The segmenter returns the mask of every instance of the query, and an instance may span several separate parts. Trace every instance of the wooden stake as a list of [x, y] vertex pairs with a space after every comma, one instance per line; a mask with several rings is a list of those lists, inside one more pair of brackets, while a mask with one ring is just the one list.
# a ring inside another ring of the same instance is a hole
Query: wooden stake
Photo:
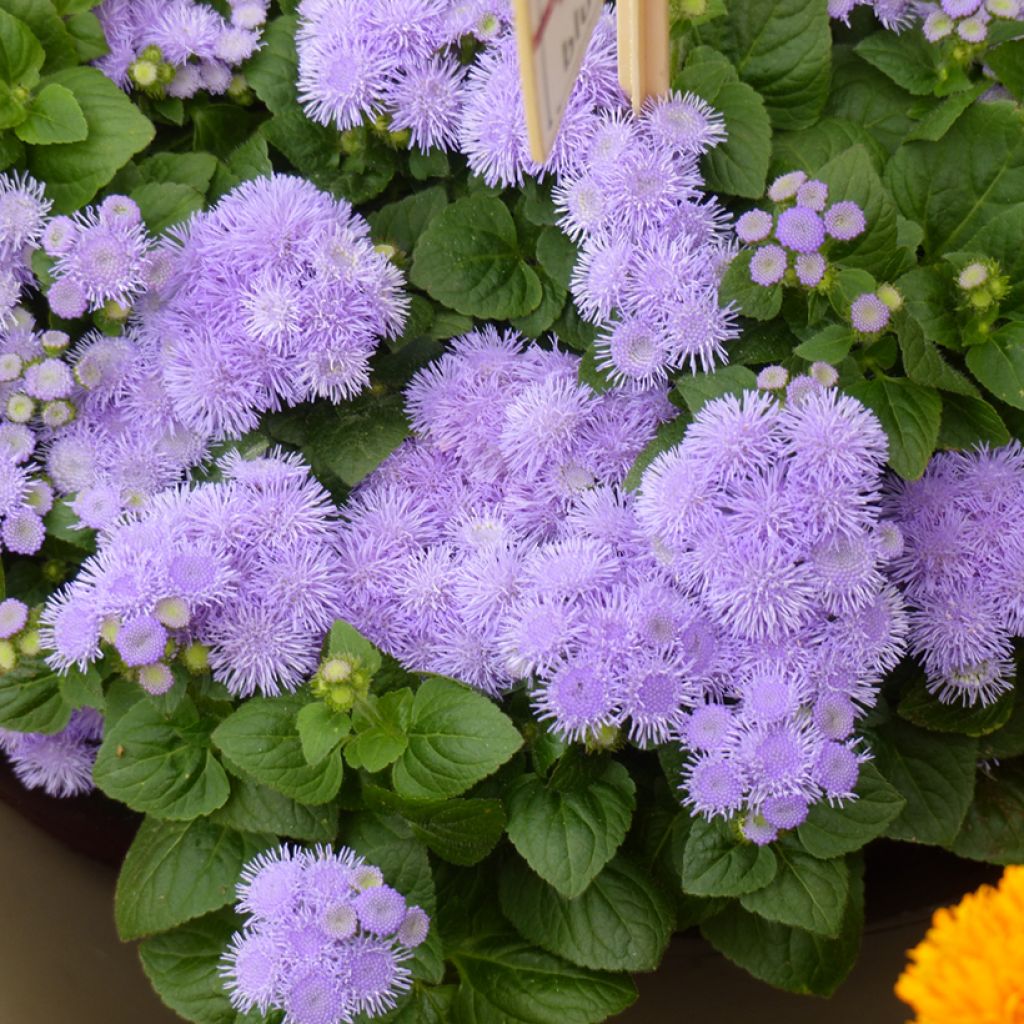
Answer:
[[667, 94], [670, 86], [670, 61], [668, 0], [618, 0], [617, 13], [619, 75], [620, 84], [631, 100], [635, 112], [639, 112], [647, 98]]

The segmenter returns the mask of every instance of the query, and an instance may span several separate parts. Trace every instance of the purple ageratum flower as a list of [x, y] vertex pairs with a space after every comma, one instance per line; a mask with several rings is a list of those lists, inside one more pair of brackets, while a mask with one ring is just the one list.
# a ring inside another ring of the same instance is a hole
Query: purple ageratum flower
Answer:
[[15, 598], [8, 598], [0, 602], [0, 639], [7, 639], [19, 633], [24, 627], [28, 618], [28, 608], [23, 602]]
[[940, 0], [942, 10], [951, 17], [956, 18], [967, 17], [976, 13], [982, 6], [984, 0]]
[[767, 211], [755, 209], [746, 212], [737, 220], [735, 230], [740, 241], [746, 244], [753, 244], [767, 239], [772, 232], [773, 224], [773, 218]]
[[219, 967], [233, 1005], [239, 1012], [285, 1010], [287, 1020], [302, 1024], [334, 1024], [360, 1013], [376, 1016], [394, 1008], [398, 997], [411, 985], [411, 975], [404, 963], [429, 934], [429, 918], [419, 907], [409, 906], [398, 892], [383, 884], [380, 871], [345, 846], [335, 852], [325, 846], [306, 851], [285, 845], [260, 855], [244, 867], [238, 891], [238, 910], [250, 915], [243, 929], [233, 936]]
[[769, 199], [776, 203], [784, 202], [795, 197], [799, 189], [807, 180], [807, 176], [805, 172], [798, 170], [777, 177], [769, 187], [767, 194]]
[[5, 173], [0, 175], [0, 256], [5, 264], [18, 264], [26, 246], [35, 246], [42, 236], [47, 215], [52, 204], [44, 195], [43, 185], [27, 174]]
[[644, 128], [659, 145], [687, 156], [698, 156], [725, 141], [727, 134], [723, 116], [705, 101], [691, 93], [681, 94], [673, 92], [666, 96], [648, 101], [648, 106], [645, 111]]
[[962, 19], [956, 26], [957, 35], [966, 42], [976, 44], [983, 42], [987, 38], [988, 32], [988, 14], [980, 14]]
[[798, 253], [805, 254], [817, 252], [825, 239], [825, 227], [823, 221], [813, 210], [800, 206], [796, 206], [783, 211], [779, 216], [774, 235], [782, 245]]
[[397, 78], [387, 91], [387, 105], [392, 108], [391, 131], [409, 130], [413, 146], [424, 151], [436, 147], [447, 150], [455, 148], [457, 144], [465, 71], [457, 62], [451, 59], [436, 58], [428, 63], [407, 68]]
[[863, 233], [866, 227], [866, 221], [863, 211], [858, 204], [852, 201], [843, 201], [833, 204], [824, 214], [824, 223], [825, 229], [829, 236], [835, 239], [844, 241], [853, 239]]
[[866, 293], [859, 296], [852, 302], [850, 312], [850, 319], [853, 326], [858, 332], [866, 334], [877, 334], [887, 327], [892, 314], [888, 306], [874, 293]]
[[646, 391], [653, 385], [666, 379], [666, 365], [669, 359], [669, 348], [662, 330], [656, 322], [632, 317], [615, 323], [606, 335], [599, 337], [595, 344], [596, 364], [615, 384], [627, 386]]
[[818, 252], [811, 253], [800, 253], [795, 260], [795, 271], [798, 281], [806, 287], [813, 288], [818, 286], [824, 278], [827, 268], [826, 259]]
[[775, 244], [770, 244], [758, 248], [753, 252], [750, 262], [750, 275], [753, 282], [764, 287], [770, 287], [780, 282], [785, 274], [788, 260], [785, 250]]
[[103, 730], [102, 716], [92, 708], [83, 708], [73, 712], [67, 726], [55, 734], [22, 733], [0, 729], [0, 749], [7, 755], [14, 773], [27, 789], [41, 789], [52, 797], [69, 797], [87, 793], [93, 789], [92, 769]]
[[828, 196], [828, 187], [826, 183], [818, 180], [807, 180], [797, 190], [796, 199], [798, 207], [803, 207], [818, 213], [822, 212], [827, 204]]
[[371, 245], [367, 225], [346, 203], [335, 200], [301, 179], [277, 176], [249, 181], [224, 197], [212, 211], [195, 217], [181, 233], [172, 276], [157, 306], [143, 317], [143, 331], [162, 346], [158, 360], [173, 413], [185, 426], [205, 436], [229, 437], [252, 429], [262, 411], [322, 395], [338, 402], [357, 393], [367, 383], [369, 359], [380, 337], [391, 337], [401, 330], [407, 306], [400, 272]]

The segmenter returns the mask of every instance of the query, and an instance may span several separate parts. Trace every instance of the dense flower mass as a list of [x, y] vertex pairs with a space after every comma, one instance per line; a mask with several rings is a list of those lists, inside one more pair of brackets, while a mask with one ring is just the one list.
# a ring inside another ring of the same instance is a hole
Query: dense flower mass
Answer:
[[95, 11], [103, 28], [109, 51], [95, 62], [97, 67], [122, 88], [141, 90], [154, 95], [186, 99], [201, 91], [216, 95], [227, 92], [232, 83], [235, 68], [251, 56], [259, 46], [260, 33], [267, 16], [268, 0], [228, 0], [223, 6], [229, 16], [224, 16], [211, 4], [194, 0], [104, 0]]
[[[757, 842], [771, 841], [776, 829], [797, 826], [816, 799], [841, 800], [852, 795], [862, 757], [852, 736], [855, 721], [874, 701], [878, 679], [899, 660], [906, 623], [900, 595], [883, 578], [883, 568], [899, 549], [899, 530], [880, 521], [878, 499], [888, 442], [876, 418], [858, 402], [808, 377], [790, 383], [785, 401], [755, 391], [716, 400], [704, 406], [677, 447], [658, 457], [645, 473], [635, 508], [642, 536], [651, 545], [668, 583], [665, 592], [682, 624], [698, 623], [699, 643], [681, 642], [676, 670], [680, 718], [677, 732], [692, 756], [683, 780], [687, 802], [703, 815], [730, 815], [745, 808], [747, 836]], [[683, 625], [668, 628], [678, 639]]]
[[64, 728], [54, 734], [24, 733], [0, 728], [0, 751], [6, 755], [16, 776], [29, 789], [41, 789], [50, 796], [67, 797], [88, 793], [93, 789], [92, 768], [103, 731], [103, 719], [99, 712], [91, 708], [83, 708], [73, 712], [70, 720]]
[[955, 907], [937, 909], [926, 937], [908, 954], [910, 962], [896, 984], [896, 995], [915, 1011], [914, 1024], [960, 1024], [967, 1021], [1009, 1024], [1020, 1017], [1020, 1009], [1024, 1004], [1024, 897], [1024, 867], [1009, 866], [997, 886], [984, 885], [964, 897]]
[[[296, 40], [299, 63], [298, 93], [308, 115], [317, 122], [344, 130], [370, 120], [387, 116], [393, 131], [409, 131], [412, 144], [420, 148], [455, 148], [464, 104], [465, 69], [459, 59], [458, 42], [465, 36], [481, 41], [495, 38], [510, 21], [508, 0], [301, 0]], [[511, 94], [504, 101], [513, 102]]]
[[147, 692], [163, 693], [174, 683], [170, 662], [180, 653], [190, 665], [197, 657], [234, 695], [275, 694], [298, 687], [316, 667], [321, 639], [335, 618], [343, 582], [340, 561], [334, 550], [334, 505], [297, 457], [272, 455], [247, 461], [234, 452], [220, 460], [221, 482], [165, 491], [150, 501], [139, 518], [124, 518], [100, 536], [96, 555], [86, 559], [77, 578], [48, 601], [41, 618], [43, 643], [52, 666], [60, 671], [94, 662], [108, 644]]
[[898, 32], [918, 24], [928, 42], [977, 45], [987, 41], [991, 24], [1024, 18], [1024, 7], [1019, 0], [829, 0], [828, 8], [831, 16], [848, 24], [851, 15], [858, 6], [869, 7], [884, 27]]
[[492, 693], [499, 691], [541, 664], [532, 652], [546, 630], [558, 644], [580, 605], [599, 603], [620, 572], [617, 545], [630, 543], [620, 487], [637, 454], [674, 410], [662, 392], [596, 394], [577, 383], [579, 357], [523, 345], [521, 338], [488, 328], [457, 340], [448, 354], [413, 378], [405, 403], [418, 438], [407, 442], [375, 471], [346, 507], [341, 549], [345, 581], [342, 616], [409, 667], [446, 674]]
[[284, 845], [258, 856], [244, 867], [237, 892], [237, 911], [249, 915], [244, 928], [235, 934], [221, 963], [221, 973], [234, 1005], [240, 1012], [282, 1010], [285, 1024], [348, 1024], [359, 1014], [376, 1017], [395, 1007], [397, 998], [411, 986], [411, 973], [405, 962], [428, 935], [430, 923], [427, 914], [418, 906], [410, 906], [400, 892], [384, 883], [381, 871], [346, 847], [304, 850]]
[[369, 359], [381, 337], [397, 336], [404, 323], [407, 304], [402, 275], [370, 242], [368, 224], [344, 201], [335, 199], [303, 179], [279, 175], [248, 181], [223, 198], [211, 211], [193, 216], [168, 250], [170, 270], [140, 318], [140, 330], [158, 351], [163, 382], [174, 413], [188, 428], [216, 438], [239, 436], [257, 425], [260, 413], [321, 396], [337, 403], [358, 393], [369, 381]]
[[867, 227], [864, 213], [857, 203], [849, 200], [838, 200], [829, 205], [829, 189], [825, 182], [809, 178], [805, 171], [796, 170], [776, 178], [769, 187], [767, 197], [773, 204], [773, 210], [754, 209], [743, 214], [736, 222], [736, 234], [740, 241], [752, 247], [749, 270], [751, 280], [764, 288], [780, 283], [812, 289], [823, 284], [830, 265], [827, 259], [830, 246], [857, 238]]
[[1002, 449], [938, 453], [921, 479], [915, 482], [894, 482], [886, 499], [886, 512], [905, 537], [905, 548], [893, 565], [894, 575], [910, 604], [910, 647], [925, 666], [929, 689], [945, 702], [988, 703], [1011, 687], [1015, 672], [1011, 639], [1024, 632], [1024, 449], [1016, 442]]

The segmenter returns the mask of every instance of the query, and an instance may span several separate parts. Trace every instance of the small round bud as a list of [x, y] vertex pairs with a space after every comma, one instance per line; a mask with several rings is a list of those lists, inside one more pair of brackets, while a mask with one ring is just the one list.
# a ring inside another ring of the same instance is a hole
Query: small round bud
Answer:
[[155, 617], [164, 625], [173, 629], [181, 629], [188, 625], [190, 618], [190, 611], [186, 601], [176, 597], [167, 597], [157, 602], [155, 609]]
[[331, 685], [345, 682], [351, 677], [354, 666], [349, 659], [341, 657], [327, 659], [321, 666], [319, 671], [322, 679]]
[[63, 581], [67, 575], [67, 568], [64, 562], [54, 559], [49, 559], [44, 564], [42, 568], [42, 572], [44, 579], [53, 584], [57, 584]]
[[0, 673], [5, 673], [10, 671], [17, 665], [17, 654], [14, 645], [8, 640], [0, 640]]
[[795, 197], [799, 189], [807, 180], [806, 173], [798, 170], [782, 175], [774, 180], [768, 190], [768, 196], [772, 201], [777, 203], [786, 201]]
[[355, 867], [351, 881], [352, 886], [359, 891], [363, 891], [383, 885], [383, 876], [379, 868], [368, 864]]
[[986, 265], [980, 262], [972, 262], [964, 267], [958, 276], [957, 281], [961, 288], [968, 291], [978, 288], [987, 282], [989, 275], [989, 271]]
[[888, 325], [891, 313], [888, 306], [874, 293], [864, 293], [854, 300], [851, 306], [850, 317], [852, 324], [857, 331], [864, 334], [875, 334], [881, 332]]
[[50, 354], [56, 354], [66, 349], [70, 342], [70, 337], [66, 332], [58, 330], [47, 330], [40, 335], [40, 339], [45, 351]]
[[26, 656], [31, 657], [38, 655], [41, 649], [41, 641], [38, 629], [31, 629], [24, 633], [16, 639], [16, 644], [19, 651]]
[[125, 321], [128, 317], [131, 311], [131, 307], [123, 305], [112, 299], [105, 302], [102, 308], [102, 314], [108, 319], [116, 323]]
[[0, 383], [7, 383], [18, 379], [21, 375], [23, 368], [23, 360], [17, 353], [11, 352], [0, 355]]
[[381, 243], [374, 246], [374, 251], [378, 254], [383, 256], [389, 260], [394, 260], [398, 253], [398, 250], [392, 245], [385, 243]]
[[139, 56], [140, 59], [148, 61], [154, 64], [158, 64], [163, 63], [164, 59], [161, 49], [156, 44], [150, 44], [143, 49]]
[[129, 66], [129, 74], [132, 81], [141, 88], [147, 88], [156, 84], [158, 80], [158, 66], [147, 60], [136, 60]]
[[35, 413], [36, 407], [35, 401], [27, 395], [22, 393], [17, 393], [9, 397], [6, 406], [6, 415], [11, 422], [23, 424], [29, 422]]
[[41, 418], [45, 426], [54, 429], [64, 426], [73, 421], [76, 416], [76, 409], [73, 403], [65, 399], [55, 399], [44, 404], [41, 413]]
[[109, 644], [115, 643], [120, 630], [120, 622], [117, 616], [108, 616], [101, 625], [100, 630], [100, 636], [102, 640]]
[[155, 696], [161, 695], [169, 691], [173, 686], [175, 681], [171, 669], [163, 663], [154, 663], [140, 667], [138, 671], [138, 683], [148, 693]]
[[881, 301], [893, 312], [899, 311], [903, 306], [903, 296], [892, 284], [884, 283], [877, 288], [876, 294]]
[[777, 390], [785, 388], [788, 382], [789, 374], [785, 367], [779, 366], [768, 366], [761, 370], [757, 377], [756, 386], [762, 390]]
[[209, 647], [199, 642], [193, 642], [184, 648], [180, 653], [180, 659], [188, 671], [193, 674], [201, 674], [209, 669]]
[[810, 368], [809, 375], [824, 387], [830, 388], [836, 385], [839, 377], [838, 373], [834, 367], [827, 363], [818, 361], [812, 364]]

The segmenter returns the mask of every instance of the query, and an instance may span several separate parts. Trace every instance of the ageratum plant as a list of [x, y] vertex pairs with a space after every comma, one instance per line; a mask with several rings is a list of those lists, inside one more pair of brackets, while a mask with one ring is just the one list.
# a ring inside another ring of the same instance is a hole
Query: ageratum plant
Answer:
[[549, 158], [537, 164], [528, 145], [512, 13], [508, 0], [103, 0], [0, 0], [0, 636], [0, 751], [7, 769], [44, 799], [92, 794], [92, 814], [117, 801], [135, 816], [114, 899], [117, 925], [164, 1003], [194, 1024], [335, 1024], [378, 1019], [403, 1024], [587, 1024], [617, 1017], [636, 999], [634, 973], [656, 970], [674, 935], [689, 931], [766, 983], [797, 993], [830, 996], [856, 963], [864, 919], [864, 861], [883, 863], [895, 840], [994, 865], [1024, 861], [1024, 711], [1016, 705], [1024, 614], [1024, 10], [1016, 0], [682, 0], [671, 5], [671, 88], [634, 109], [619, 85], [615, 9], [602, 10]]

